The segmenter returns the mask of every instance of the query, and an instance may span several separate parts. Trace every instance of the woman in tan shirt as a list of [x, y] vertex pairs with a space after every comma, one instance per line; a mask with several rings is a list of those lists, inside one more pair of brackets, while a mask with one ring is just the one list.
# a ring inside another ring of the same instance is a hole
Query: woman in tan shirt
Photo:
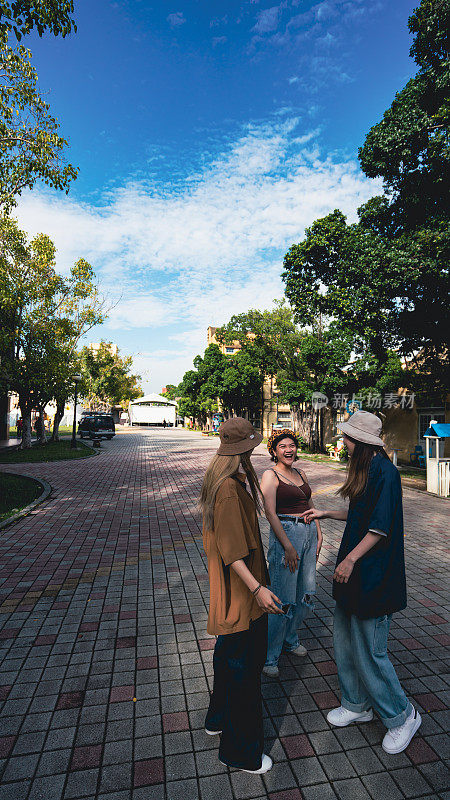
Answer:
[[[258, 480], [250, 460], [251, 451], [263, 440], [248, 420], [237, 417], [225, 421], [219, 429], [221, 444], [206, 472], [202, 487], [201, 502], [203, 513], [203, 542], [208, 561], [210, 588], [210, 602], [207, 631], [217, 637], [214, 653], [214, 684], [204, 728], [209, 735], [220, 735], [219, 759], [222, 763], [247, 772], [262, 774], [272, 767], [272, 759], [263, 753], [263, 732], [261, 678], [267, 647], [267, 613], [281, 614], [279, 599], [267, 588], [268, 574], [258, 525], [257, 512], [260, 508], [260, 492]], [[245, 489], [246, 479], [250, 487], [250, 493]]]

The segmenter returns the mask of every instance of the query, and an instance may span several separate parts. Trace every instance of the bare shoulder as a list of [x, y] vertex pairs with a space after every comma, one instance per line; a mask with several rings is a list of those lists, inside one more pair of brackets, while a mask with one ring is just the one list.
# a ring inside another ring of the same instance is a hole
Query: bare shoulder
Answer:
[[306, 483], [308, 483], [307, 475], [306, 474], [303, 470], [298, 467], [295, 467], [295, 471], [301, 476], [302, 480]]
[[261, 483], [266, 486], [275, 485], [278, 483], [278, 479], [273, 469], [269, 468], [263, 472]]

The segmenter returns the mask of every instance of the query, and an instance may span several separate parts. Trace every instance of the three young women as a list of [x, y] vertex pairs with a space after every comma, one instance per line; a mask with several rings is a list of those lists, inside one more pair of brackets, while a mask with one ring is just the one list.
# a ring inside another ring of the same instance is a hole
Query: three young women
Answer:
[[[214, 685], [205, 724], [207, 734], [221, 734], [219, 757], [224, 764], [258, 774], [271, 769], [272, 761], [263, 751], [261, 672], [267, 657], [266, 667], [276, 665], [280, 648], [298, 652], [297, 629], [315, 591], [310, 564], [320, 551], [322, 537], [317, 520], [329, 518], [347, 521], [334, 572], [333, 593], [336, 603], [334, 622], [334, 649], [341, 692], [341, 706], [328, 713], [329, 724], [343, 727], [351, 723], [372, 720], [374, 708], [388, 730], [383, 740], [384, 751], [394, 754], [406, 749], [422, 720], [405, 695], [386, 651], [391, 615], [406, 607], [402, 501], [400, 476], [384, 451], [380, 420], [371, 413], [359, 411], [340, 426], [351, 458], [347, 478], [339, 493], [350, 501], [348, 510], [321, 511], [311, 506], [306, 476], [292, 469], [298, 445], [292, 431], [279, 431], [269, 443], [277, 474], [263, 476], [264, 504], [271, 526], [269, 557], [273, 581], [272, 590], [266, 588], [268, 576], [256, 517], [259, 505], [258, 482], [250, 460], [250, 452], [263, 439], [246, 420], [238, 418], [227, 420], [220, 428], [221, 445], [205, 475], [201, 498], [204, 515], [204, 540], [210, 580], [210, 605], [207, 632], [217, 635], [214, 657]], [[267, 619], [274, 632], [267, 650]], [[295, 487], [287, 498], [284, 484]], [[300, 500], [309, 507], [301, 511]], [[244, 488], [247, 478], [251, 494]], [[306, 523], [300, 529], [299, 517]]]
[[299, 641], [298, 630], [307, 612], [313, 608], [313, 598], [316, 588], [316, 564], [322, 544], [322, 534], [319, 522], [306, 522], [300, 515], [311, 506], [311, 490], [304, 472], [294, 467], [299, 443], [293, 431], [284, 429], [271, 434], [267, 446], [275, 467], [265, 470], [261, 482], [261, 490], [263, 495], [265, 514], [270, 524], [268, 559], [271, 588], [282, 601], [283, 614], [270, 617], [268, 624], [268, 647], [264, 673], [274, 678], [279, 675], [278, 661], [282, 651], [299, 656], [306, 656], [306, 649]]

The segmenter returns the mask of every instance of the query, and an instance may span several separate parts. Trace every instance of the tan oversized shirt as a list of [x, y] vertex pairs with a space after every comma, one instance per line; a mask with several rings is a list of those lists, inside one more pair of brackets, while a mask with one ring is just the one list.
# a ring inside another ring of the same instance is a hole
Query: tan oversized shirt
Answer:
[[208, 561], [208, 568], [210, 587], [210, 601], [207, 630], [209, 634], [216, 635], [234, 633], [248, 629], [251, 621], [258, 619], [264, 613], [246, 585], [230, 566], [234, 561], [242, 559], [256, 580], [264, 586], [269, 582], [265, 558], [261, 540], [255, 505], [252, 496], [245, 490], [245, 476], [226, 478], [217, 492], [214, 510], [214, 531], [203, 529], [203, 542]]

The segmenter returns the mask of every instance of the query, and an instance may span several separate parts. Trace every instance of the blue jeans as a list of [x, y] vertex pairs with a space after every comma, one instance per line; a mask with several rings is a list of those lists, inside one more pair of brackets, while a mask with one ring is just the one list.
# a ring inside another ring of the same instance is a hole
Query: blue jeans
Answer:
[[334, 616], [333, 638], [334, 642], [334, 652], [341, 691], [341, 703], [344, 708], [356, 712], [363, 712], [373, 707], [386, 727], [391, 728], [402, 725], [413, 709], [403, 690], [387, 653], [387, 644], [391, 615], [361, 620], [354, 615], [348, 615], [336, 604]]
[[285, 551], [273, 530], [270, 530], [268, 555], [270, 582], [270, 588], [283, 604], [289, 606], [286, 615], [269, 615], [268, 624], [268, 647], [266, 665], [276, 666], [282, 650], [292, 651], [300, 644], [297, 631], [308, 610], [315, 608], [311, 596], [316, 592], [316, 565], [317, 531], [315, 522], [308, 524], [280, 519], [283, 528], [290, 541], [297, 551], [299, 558], [297, 570], [293, 573], [285, 564]]

